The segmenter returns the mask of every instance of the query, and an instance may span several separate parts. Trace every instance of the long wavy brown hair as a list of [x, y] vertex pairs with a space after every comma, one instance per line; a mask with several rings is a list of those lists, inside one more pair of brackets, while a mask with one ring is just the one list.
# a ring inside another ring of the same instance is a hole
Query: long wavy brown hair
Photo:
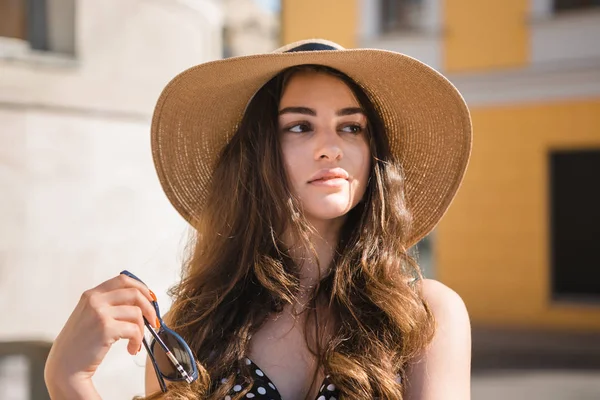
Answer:
[[[206, 204], [197, 223], [179, 284], [170, 290], [174, 300], [168, 319], [170, 326], [186, 340], [197, 357], [200, 378], [192, 384], [170, 384], [167, 394], [156, 393], [147, 399], [222, 399], [231, 391], [239, 369], [247, 384], [252, 380], [243, 360], [248, 351], [251, 335], [260, 329], [269, 314], [281, 312], [283, 306], [295, 304], [300, 288], [299, 272], [302, 266], [295, 263], [282, 238], [291, 232], [294, 244], [304, 249], [318, 261], [310, 240], [313, 229], [303, 217], [300, 204], [291, 191], [287, 180], [279, 141], [278, 116], [279, 102], [287, 81], [296, 73], [309, 71], [330, 74], [342, 80], [353, 92], [368, 118], [367, 134], [372, 156], [369, 181], [364, 199], [346, 215], [330, 267], [314, 290], [306, 314], [306, 338], [309, 348], [341, 393], [343, 399], [402, 399], [406, 379], [402, 379], [408, 365], [431, 341], [434, 330], [433, 317], [419, 291], [410, 281], [421, 277], [421, 272], [404, 243], [412, 223], [404, 194], [404, 183], [399, 161], [391, 154], [382, 119], [363, 89], [343, 73], [324, 66], [300, 66], [283, 71], [262, 87], [251, 100], [233, 138], [224, 149], [216, 166]], [[318, 314], [324, 310], [333, 325], [323, 326]], [[241, 399], [251, 387], [247, 386], [233, 398]]]

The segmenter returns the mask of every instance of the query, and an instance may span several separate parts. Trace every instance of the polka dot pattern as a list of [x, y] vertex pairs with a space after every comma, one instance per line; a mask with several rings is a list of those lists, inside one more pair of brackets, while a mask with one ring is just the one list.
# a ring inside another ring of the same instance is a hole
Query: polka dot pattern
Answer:
[[[264, 372], [248, 358], [247, 358], [243, 361], [249, 366], [253, 376], [254, 383], [250, 390], [245, 394], [245, 398], [260, 400], [264, 399], [273, 400], [282, 400], [282, 398], [276, 387]], [[339, 397], [339, 392], [333, 383], [331, 383], [328, 376], [326, 376], [321, 386], [318, 394], [316, 400], [337, 400]], [[225, 400], [230, 400], [231, 396], [243, 390], [242, 384], [236, 382], [236, 384], [229, 395], [225, 397]], [[226, 382], [224, 379], [222, 383]]]

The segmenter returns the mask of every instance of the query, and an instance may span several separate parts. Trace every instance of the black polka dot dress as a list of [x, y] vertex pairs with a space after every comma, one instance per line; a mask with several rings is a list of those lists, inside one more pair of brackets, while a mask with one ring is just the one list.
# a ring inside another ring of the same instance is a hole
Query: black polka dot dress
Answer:
[[[253, 386], [249, 392], [244, 396], [247, 398], [258, 399], [283, 400], [275, 385], [257, 365], [253, 363], [250, 359], [246, 358], [245, 361], [250, 368], [254, 382]], [[339, 397], [339, 392], [335, 385], [329, 381], [329, 376], [326, 376], [322, 384], [315, 400], [337, 400]], [[243, 388], [241, 384], [234, 385], [230, 394], [224, 398], [226, 400], [231, 400], [234, 394], [243, 390]]]

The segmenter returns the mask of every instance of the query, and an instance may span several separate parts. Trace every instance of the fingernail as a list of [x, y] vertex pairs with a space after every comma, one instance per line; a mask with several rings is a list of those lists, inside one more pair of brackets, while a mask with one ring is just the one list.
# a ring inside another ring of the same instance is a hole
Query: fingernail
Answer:
[[149, 289], [149, 292], [154, 302], [155, 301], [156, 303], [157, 299], [156, 296], [153, 291]]
[[160, 321], [158, 317], [156, 319], [156, 323], [155, 327], [158, 328], [160, 327]]

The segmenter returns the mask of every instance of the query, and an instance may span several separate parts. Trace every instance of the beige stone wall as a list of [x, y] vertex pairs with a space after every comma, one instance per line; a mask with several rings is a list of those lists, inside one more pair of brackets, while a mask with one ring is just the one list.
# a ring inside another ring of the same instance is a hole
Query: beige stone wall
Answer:
[[[218, 0], [146, 0], [108, 1], [78, 0], [76, 4], [76, 55], [73, 59], [17, 53], [0, 60], [0, 103], [39, 104], [102, 110], [111, 110], [149, 115], [160, 91], [173, 76], [186, 68], [202, 62], [221, 57], [222, 14]], [[0, 41], [0, 55], [3, 45]]]
[[[139, 275], [156, 293], [163, 310], [170, 305], [165, 291], [177, 280], [187, 226], [169, 204], [160, 187], [151, 159], [149, 139], [149, 123], [155, 101], [164, 85], [175, 75], [189, 66], [221, 56], [222, 11], [217, 0], [176, 1], [172, 0], [108, 0], [101, 2], [82, 0], [76, 2], [77, 51], [75, 58], [49, 54], [35, 54], [11, 43], [12, 51], [2, 51], [3, 41], [0, 37], [0, 316], [0, 340], [53, 340], [70, 314], [83, 290], [95, 286], [126, 268]], [[124, 399], [143, 393], [144, 351], [134, 358], [126, 352], [126, 343], [117, 343], [98, 372], [95, 381], [104, 399]]]

